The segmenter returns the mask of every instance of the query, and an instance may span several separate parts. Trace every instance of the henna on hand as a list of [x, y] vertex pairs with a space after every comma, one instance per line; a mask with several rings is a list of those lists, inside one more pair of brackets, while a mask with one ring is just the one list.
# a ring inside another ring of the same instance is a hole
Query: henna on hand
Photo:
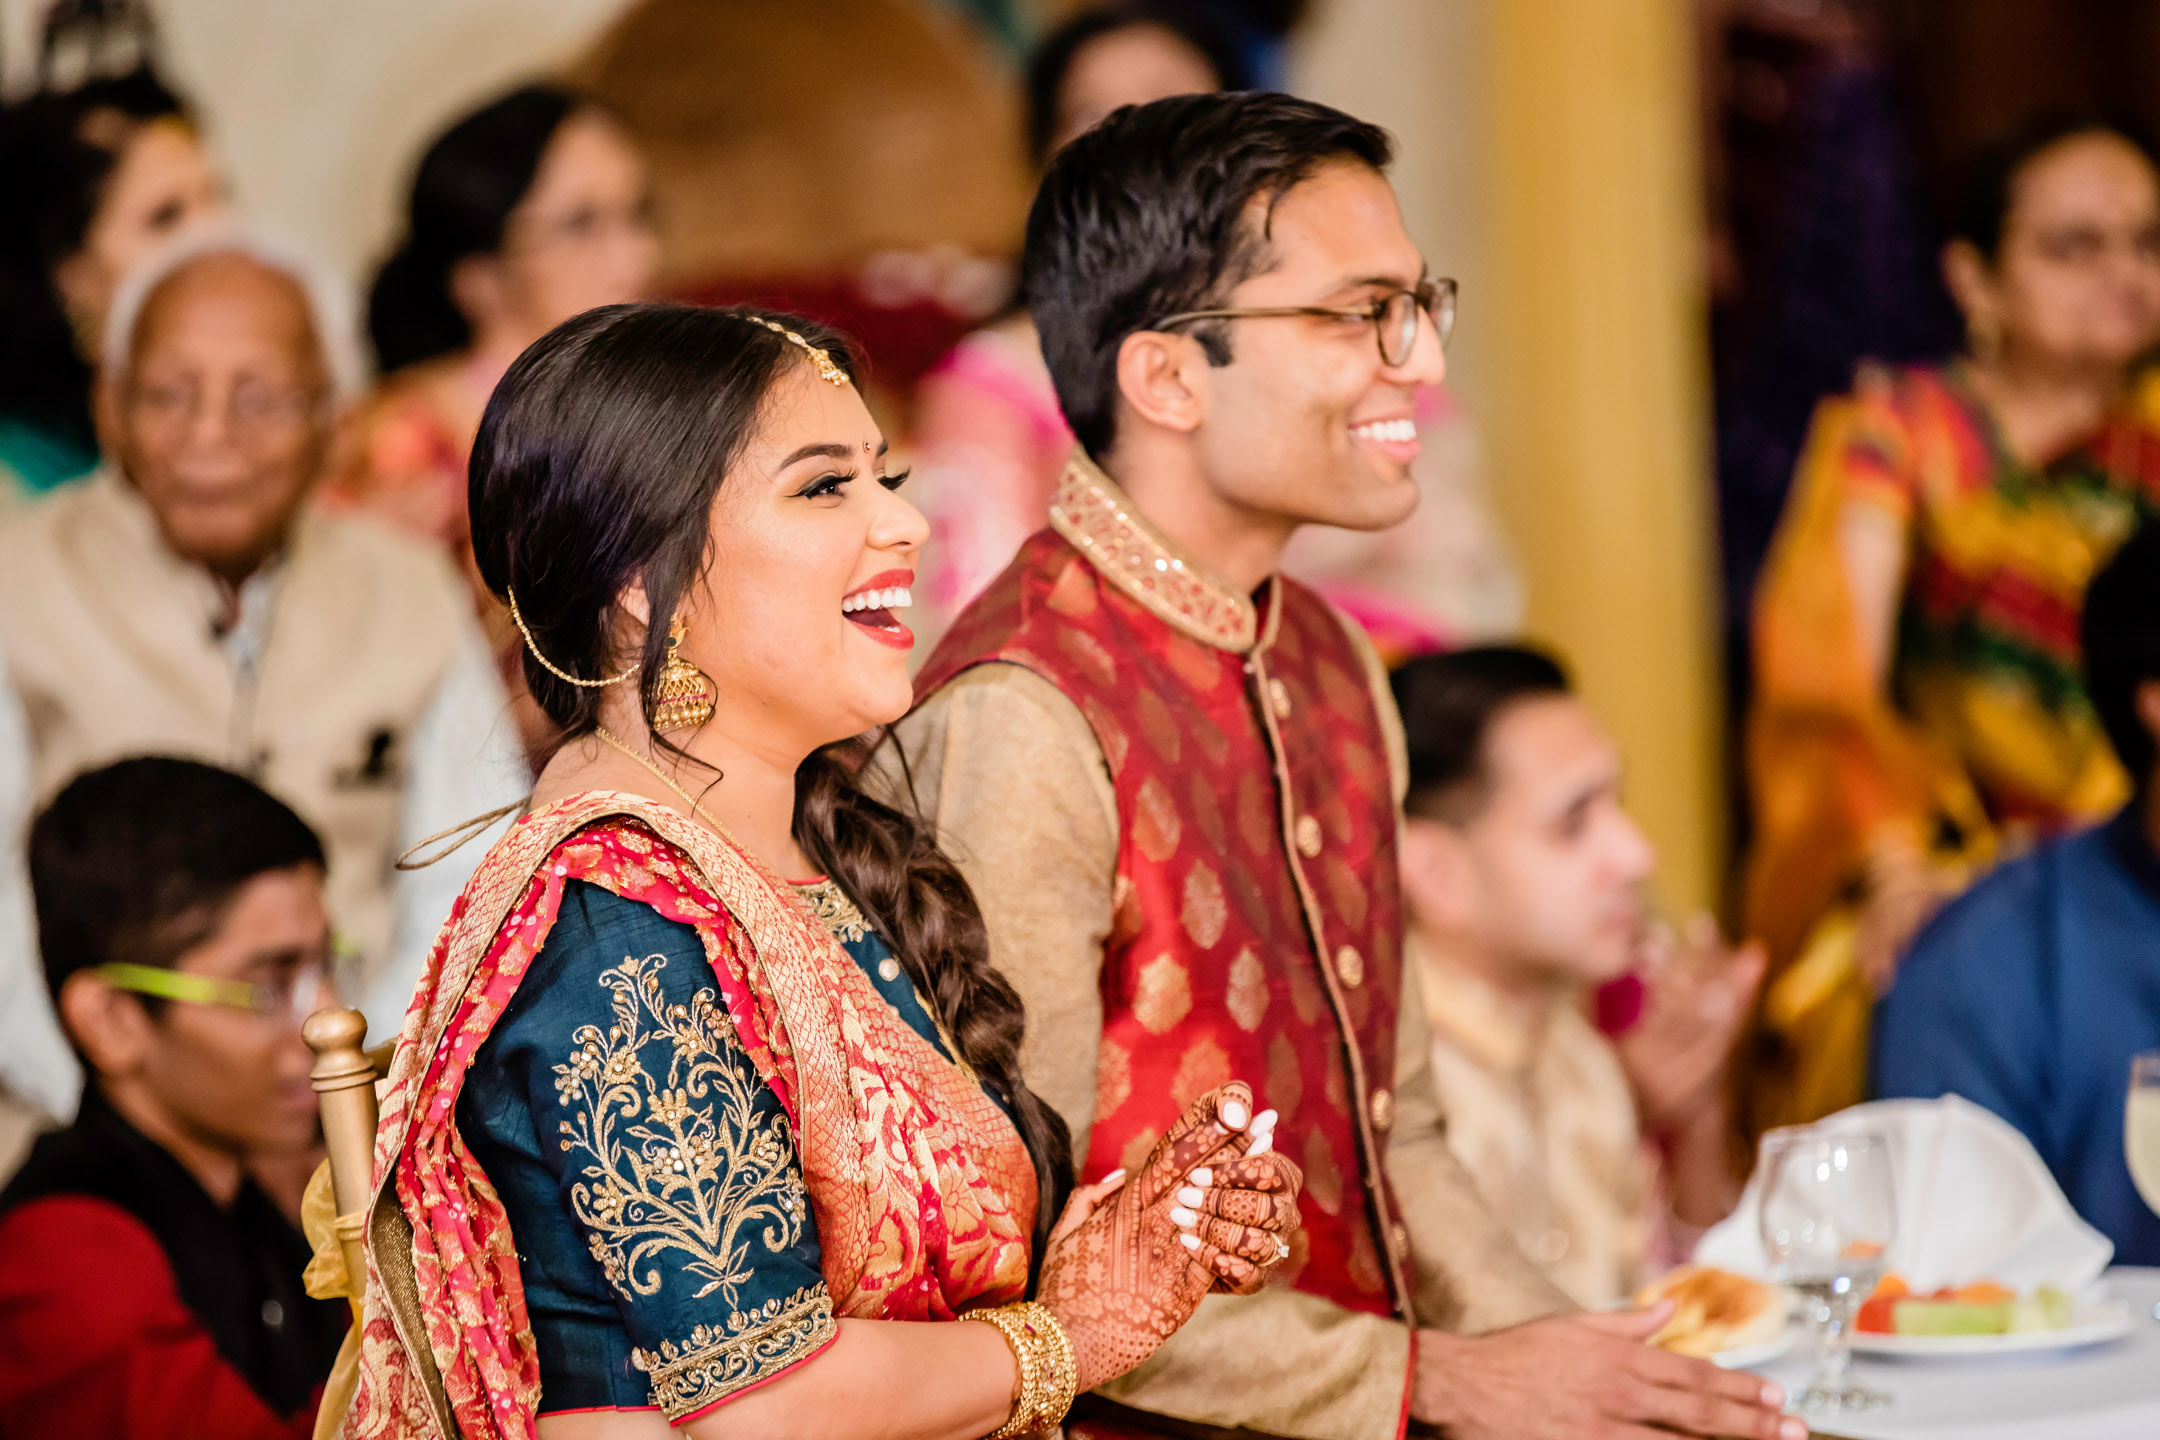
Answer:
[[[1092, 1388], [1139, 1365], [1190, 1317], [1203, 1296], [1218, 1284], [1244, 1292], [1265, 1282], [1265, 1267], [1245, 1257], [1246, 1250], [1268, 1257], [1280, 1253], [1272, 1236], [1295, 1229], [1301, 1174], [1292, 1162], [1268, 1150], [1252, 1156], [1256, 1124], [1250, 1087], [1234, 1082], [1196, 1100], [1156, 1145], [1139, 1171], [1110, 1195], [1089, 1194], [1095, 1208], [1069, 1230], [1062, 1220], [1043, 1265], [1035, 1298], [1053, 1312], [1073, 1344], [1080, 1390]], [[1205, 1192], [1201, 1207], [1180, 1207], [1177, 1192], [1191, 1187]], [[1227, 1223], [1216, 1212], [1225, 1207], [1254, 1217], [1258, 1224]], [[1183, 1209], [1197, 1222], [1189, 1236], [1171, 1216]], [[1208, 1194], [1238, 1195], [1250, 1189], [1256, 1202], [1205, 1199]], [[1207, 1181], [1194, 1188], [1195, 1170], [1207, 1171]], [[1197, 1224], [1203, 1211], [1207, 1218], [1205, 1235]]]

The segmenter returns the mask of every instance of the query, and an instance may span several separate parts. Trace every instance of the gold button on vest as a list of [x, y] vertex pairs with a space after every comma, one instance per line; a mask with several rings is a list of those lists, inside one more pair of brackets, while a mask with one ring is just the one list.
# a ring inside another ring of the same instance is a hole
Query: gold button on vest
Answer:
[[1375, 1090], [1370, 1097], [1369, 1106], [1371, 1122], [1377, 1131], [1384, 1132], [1391, 1127], [1393, 1115], [1393, 1095], [1387, 1088], [1382, 1087]]
[[1312, 815], [1304, 815], [1297, 820], [1294, 829], [1296, 847], [1307, 858], [1316, 858], [1322, 849], [1323, 837], [1319, 823]]
[[1363, 958], [1354, 946], [1345, 945], [1336, 952], [1335, 963], [1338, 976], [1345, 986], [1354, 988], [1362, 983], [1364, 972]]

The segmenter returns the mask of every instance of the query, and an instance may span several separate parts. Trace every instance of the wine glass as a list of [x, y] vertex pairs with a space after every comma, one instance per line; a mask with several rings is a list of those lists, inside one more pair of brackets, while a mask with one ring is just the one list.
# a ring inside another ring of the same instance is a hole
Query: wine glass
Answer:
[[2125, 1139], [2128, 1166], [2139, 1193], [2149, 1207], [2160, 1214], [2160, 1051], [2148, 1051], [2132, 1057], [2126, 1106]]
[[1864, 1412], [1884, 1407], [1891, 1397], [1851, 1381], [1851, 1326], [1857, 1309], [1874, 1290], [1885, 1269], [1896, 1218], [1888, 1145], [1880, 1132], [1864, 1129], [1792, 1127], [1767, 1132], [1762, 1140], [1760, 1222], [1765, 1247], [1775, 1278], [1803, 1296], [1816, 1343], [1815, 1375], [1793, 1403], [1800, 1410], [1825, 1414]]
[[[2125, 1145], [2128, 1167], [2138, 1191], [2148, 1207], [2160, 1214], [2160, 1051], [2148, 1051], [2132, 1057], [2125, 1115]], [[2153, 1319], [2160, 1322], [2160, 1303], [2153, 1308]]]

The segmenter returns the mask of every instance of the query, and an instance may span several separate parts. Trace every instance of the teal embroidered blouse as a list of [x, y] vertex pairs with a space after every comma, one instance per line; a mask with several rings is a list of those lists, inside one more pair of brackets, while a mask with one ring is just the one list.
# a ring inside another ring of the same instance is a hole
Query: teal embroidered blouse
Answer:
[[[541, 1413], [659, 1407], [677, 1424], [812, 1357], [837, 1334], [812, 1213], [787, 1115], [737, 1043], [697, 931], [593, 884], [571, 880], [546, 943], [475, 1058], [457, 1106], [459, 1130], [500, 1196], [510, 1221], [542, 1374]], [[950, 1058], [951, 1052], [898, 961], [837, 887], [823, 881], [800, 892], [903, 1019]]]

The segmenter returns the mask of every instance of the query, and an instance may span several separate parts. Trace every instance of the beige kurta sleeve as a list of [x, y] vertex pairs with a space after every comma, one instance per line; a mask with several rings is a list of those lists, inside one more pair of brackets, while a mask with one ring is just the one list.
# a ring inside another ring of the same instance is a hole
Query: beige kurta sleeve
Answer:
[[[1410, 1238], [1415, 1312], [1420, 1324], [1463, 1334], [1479, 1334], [1572, 1307], [1571, 1302], [1538, 1271], [1481, 1201], [1474, 1183], [1446, 1144], [1445, 1117], [1433, 1076], [1430, 1022], [1416, 966], [1405, 963], [1397, 1025], [1395, 1120], [1387, 1148], [1387, 1166]], [[1338, 614], [1363, 663], [1384, 736], [1398, 807], [1408, 788], [1407, 744], [1384, 666], [1361, 627]]]
[[[1095, 1067], [1102, 1021], [1099, 981], [1104, 943], [1111, 928], [1117, 847], [1116, 798], [1099, 745], [1078, 708], [1047, 680], [1015, 665], [989, 664], [967, 671], [898, 726], [900, 749], [881, 748], [865, 781], [882, 799], [901, 801], [910, 778], [915, 800], [972, 886], [986, 918], [994, 960], [1015, 985], [1028, 1008], [1022, 1067], [1030, 1085], [1067, 1118], [1083, 1155], [1095, 1104]], [[1408, 1383], [1410, 1329], [1388, 1318], [1352, 1312], [1301, 1292], [1277, 1288], [1253, 1297], [1214, 1296], [1154, 1358], [1102, 1391], [1122, 1404], [1198, 1424], [1251, 1429], [1301, 1440], [1357, 1440], [1395, 1435]]]
[[937, 827], [940, 847], [963, 872], [985, 917], [993, 960], [1016, 987], [1027, 1011], [1021, 1066], [1030, 1087], [1063, 1116], [1072, 1130], [1075, 1156], [1084, 1156], [1093, 1119], [1102, 1014], [1099, 983], [1104, 943], [1111, 928], [1117, 849], [1116, 799], [1106, 763], [1086, 721], [1061, 691], [1034, 673], [1009, 664], [985, 664], [962, 673], [898, 725], [899, 750], [888, 744], [878, 751], [864, 783], [888, 803], [914, 806]]
[[1406, 964], [1397, 1039], [1395, 1123], [1389, 1137], [1386, 1166], [1409, 1234], [1415, 1310], [1419, 1324], [1459, 1334], [1479, 1334], [1575, 1307], [1537, 1270], [1483, 1203], [1472, 1180], [1446, 1143], [1445, 1118], [1433, 1078], [1430, 1024], [1416, 967]]

